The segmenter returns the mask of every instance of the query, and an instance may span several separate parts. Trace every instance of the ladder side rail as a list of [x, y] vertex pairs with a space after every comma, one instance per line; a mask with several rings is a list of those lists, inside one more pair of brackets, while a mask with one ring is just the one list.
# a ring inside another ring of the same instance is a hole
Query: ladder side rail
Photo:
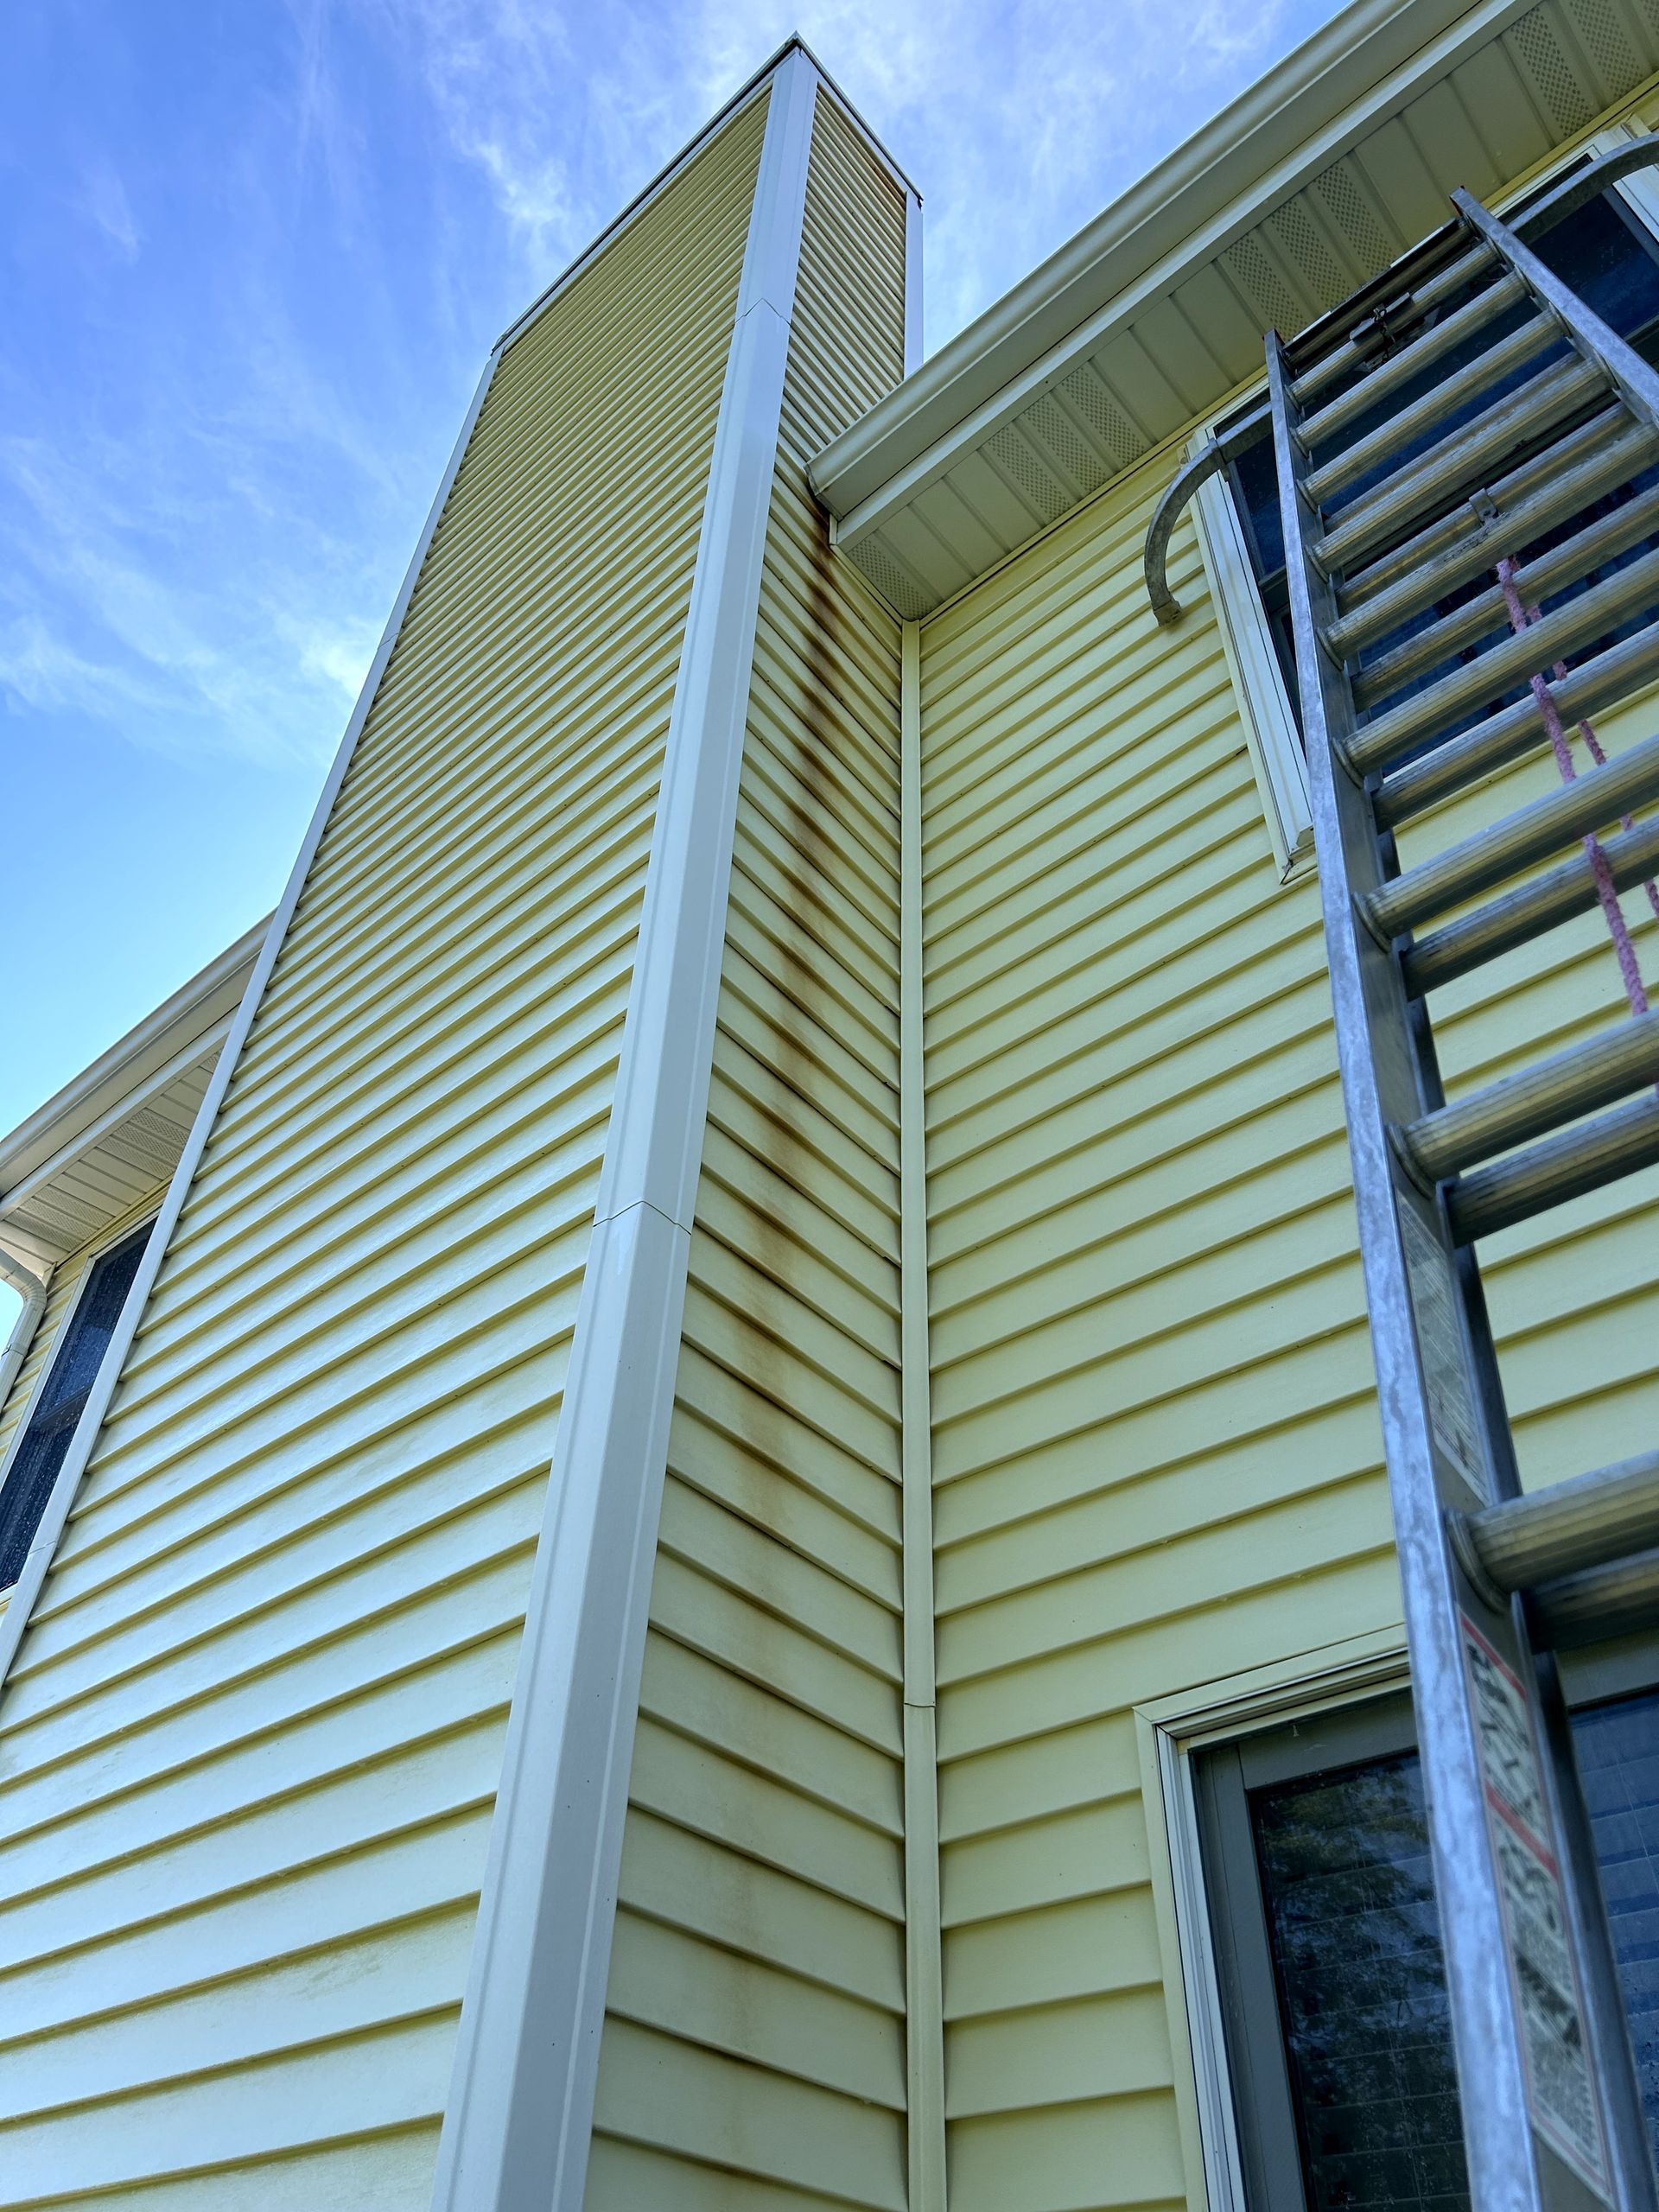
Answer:
[[[1602, 2133], [1618, 2212], [1655, 2212], [1659, 2204], [1646, 2122], [1592, 1825], [1584, 1795], [1563, 1681], [1555, 1652], [1535, 1645], [1532, 1618], [1523, 1598], [1513, 1594], [1508, 1603], [1522, 1677], [1534, 1691], [1541, 1782], [1562, 1869], [1562, 1891], [1576, 1962], [1591, 2076], [1600, 2097]], [[1490, 1440], [1498, 1509], [1522, 1497], [1519, 1471], [1479, 1267], [1471, 1242], [1458, 1245], [1454, 1262], [1471, 1340], [1474, 1376]], [[1482, 1597], [1494, 1597], [1481, 1578], [1468, 1581], [1453, 1509], [1441, 1516], [1446, 1550], [1458, 1578]], [[1412, 1000], [1412, 1019], [1420, 1038], [1433, 1038], [1426, 1002], [1420, 995]]]
[[1464, 188], [1453, 192], [1452, 201], [1461, 215], [1525, 284], [1541, 307], [1552, 315], [1582, 358], [1599, 367], [1637, 418], [1650, 427], [1659, 427], [1659, 374], [1538, 257], [1518, 236]]
[[[1497, 1612], [1467, 1580], [1449, 1546], [1444, 1509], [1490, 1502], [1507, 1466], [1507, 1425], [1467, 1386], [1476, 1375], [1496, 1381], [1495, 1364], [1472, 1357], [1465, 1274], [1440, 1202], [1406, 1173], [1389, 1133], [1440, 1103], [1438, 1075], [1422, 1064], [1397, 957], [1361, 920], [1357, 900], [1382, 887], [1386, 863], [1366, 789], [1339, 763], [1355, 724], [1347, 677], [1319, 643], [1337, 613], [1335, 589], [1309, 551], [1319, 523], [1301, 487], [1308, 466], [1294, 431], [1287, 365], [1276, 333], [1267, 340], [1270, 398], [1334, 1015], [1409, 1652], [1471, 2189], [1478, 2212], [1552, 2212], [1598, 2201], [1533, 2131], [1522, 2020], [1511, 1976], [1500, 1877], [1488, 1823], [1484, 1770], [1467, 1668], [1463, 1615], [1472, 1618], [1525, 1684], [1534, 1675], [1514, 1605]], [[1454, 1332], [1465, 1395], [1459, 1421], [1433, 1410], [1413, 1300], [1413, 1268]], [[1452, 1458], [1446, 1434], [1462, 1436], [1465, 1465]]]

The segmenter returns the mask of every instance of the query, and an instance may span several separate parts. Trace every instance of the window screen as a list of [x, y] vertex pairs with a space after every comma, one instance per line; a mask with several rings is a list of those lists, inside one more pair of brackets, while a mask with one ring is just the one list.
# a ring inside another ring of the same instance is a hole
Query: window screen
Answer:
[[[1618, 194], [1610, 190], [1529, 241], [1542, 260], [1578, 291], [1590, 307], [1649, 359], [1659, 362], [1659, 244]], [[1293, 705], [1300, 715], [1278, 487], [1270, 429], [1267, 429], [1228, 465], [1228, 478], [1274, 650]], [[1530, 310], [1522, 304], [1495, 320], [1390, 399], [1389, 409], [1402, 407], [1522, 322]], [[1605, 501], [1560, 526], [1530, 546], [1510, 548], [1522, 562], [1573, 533], [1612, 501]], [[1484, 575], [1414, 618], [1413, 626], [1423, 626], [1489, 587]], [[1492, 385], [1466, 410], [1440, 420], [1418, 441], [1422, 447], [1440, 438], [1473, 411], [1489, 406], [1504, 386]], [[1507, 381], [1511, 387], [1529, 380], [1554, 353], [1546, 353], [1517, 368]], [[1618, 556], [1574, 591], [1650, 549], [1651, 539]], [[1400, 644], [1405, 631], [1376, 640], [1363, 658], [1374, 658]], [[1382, 417], [1380, 411], [1357, 419], [1350, 434], [1356, 438], [1369, 433]], [[1414, 450], [1405, 446], [1376, 473], [1389, 474]], [[1375, 477], [1351, 486], [1344, 499], [1363, 499]], [[1452, 299], [1440, 312], [1449, 315], [1462, 302]], [[1424, 671], [1424, 684], [1441, 671]], [[1602, 649], [1598, 640], [1586, 652]]]
[[99, 1256], [92, 1268], [32, 1408], [0, 1492], [0, 1592], [16, 1583], [142, 1256], [150, 1231], [148, 1225]]

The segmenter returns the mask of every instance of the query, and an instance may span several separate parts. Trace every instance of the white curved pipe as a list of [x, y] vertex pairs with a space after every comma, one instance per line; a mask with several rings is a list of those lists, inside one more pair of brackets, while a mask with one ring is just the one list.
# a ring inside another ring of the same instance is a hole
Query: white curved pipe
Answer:
[[37, 1277], [6, 1252], [0, 1249], [0, 1276], [22, 1294], [24, 1302], [0, 1356], [0, 1409], [3, 1405], [27, 1353], [47, 1302], [50, 1274]]

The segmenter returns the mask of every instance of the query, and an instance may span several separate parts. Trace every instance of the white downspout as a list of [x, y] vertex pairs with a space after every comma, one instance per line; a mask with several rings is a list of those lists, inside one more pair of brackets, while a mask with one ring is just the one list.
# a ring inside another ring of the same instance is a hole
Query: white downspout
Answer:
[[0, 1249], [0, 1276], [22, 1294], [24, 1302], [0, 1356], [0, 1409], [3, 1405], [27, 1353], [47, 1302], [51, 1272], [38, 1278], [9, 1254]]

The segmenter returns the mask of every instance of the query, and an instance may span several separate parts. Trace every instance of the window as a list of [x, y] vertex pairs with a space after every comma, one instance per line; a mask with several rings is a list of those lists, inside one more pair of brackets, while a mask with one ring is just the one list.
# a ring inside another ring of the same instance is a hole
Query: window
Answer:
[[[1229, 464], [1224, 480], [1202, 486], [1194, 505], [1201, 545], [1219, 607], [1236, 683], [1255, 734], [1257, 775], [1282, 874], [1311, 849], [1311, 822], [1297, 727], [1296, 678], [1277, 480], [1270, 434], [1266, 429]], [[1649, 359], [1659, 361], [1659, 236], [1651, 222], [1652, 181], [1643, 175], [1615, 188], [1529, 241], [1548, 264]], [[1378, 656], [1485, 588], [1484, 576], [1417, 615], [1405, 629], [1375, 642], [1365, 658]], [[1439, 379], [1524, 320], [1520, 308], [1494, 322], [1424, 376]], [[1522, 559], [1581, 527], [1599, 504], [1529, 546], [1512, 549]], [[1656, 541], [1648, 538], [1607, 563], [1608, 569], [1640, 556]], [[1211, 427], [1223, 429], [1261, 406], [1260, 396]], [[1453, 414], [1424, 434], [1423, 445], [1439, 438], [1462, 418]], [[1517, 385], [1536, 372], [1548, 354], [1517, 367], [1510, 381]], [[1373, 479], [1351, 486], [1344, 498], [1363, 499]], [[1420, 688], [1444, 671], [1427, 669], [1409, 687]], [[1392, 405], [1403, 405], [1418, 395], [1414, 386], [1397, 394]], [[1351, 434], [1359, 437], [1376, 425], [1361, 417]]]
[[[1408, 1698], [1400, 1695], [1273, 1729], [1200, 1755], [1195, 1772], [1216, 1957], [1246, 2198], [1250, 2212], [1338, 2212], [1341, 2208], [1461, 2212], [1468, 2199], [1420, 1770]], [[1659, 1986], [1655, 1983], [1653, 1927], [1659, 1904], [1659, 1691], [1648, 1689], [1577, 1705], [1573, 1725], [1616, 1942], [1650, 2135], [1659, 2158]]]
[[96, 1379], [154, 1224], [146, 1224], [99, 1255], [92, 1264], [27, 1416], [0, 1488], [0, 1592], [11, 1588], [19, 1579], [74, 1432]]

